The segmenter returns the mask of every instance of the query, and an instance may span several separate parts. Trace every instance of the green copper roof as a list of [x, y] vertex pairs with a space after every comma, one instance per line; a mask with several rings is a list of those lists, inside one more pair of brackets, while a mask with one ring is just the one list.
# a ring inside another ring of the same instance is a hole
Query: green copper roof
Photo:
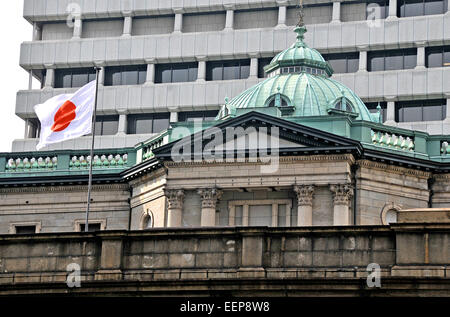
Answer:
[[276, 55], [272, 60], [270, 64], [265, 67], [266, 73], [269, 73], [281, 67], [290, 66], [307, 66], [324, 70], [329, 77], [333, 74], [333, 70], [323, 57], [317, 50], [308, 47], [304, 41], [304, 33], [306, 33], [306, 29], [303, 25], [302, 27], [296, 27], [294, 31], [297, 33], [297, 40], [292, 46]]
[[243, 92], [230, 101], [226, 100], [217, 118], [221, 119], [235, 115], [237, 109], [261, 108], [266, 107], [278, 107], [283, 117], [329, 116], [335, 114], [347, 115], [357, 120], [362, 120], [376, 122], [380, 122], [380, 113], [371, 114], [360, 98], [350, 89], [344, 85], [330, 78], [333, 72], [329, 65], [318, 51], [310, 48], [303, 41], [303, 34], [307, 31], [304, 26], [296, 27], [297, 41], [289, 48], [278, 54], [265, 69], [268, 75], [267, 79]]

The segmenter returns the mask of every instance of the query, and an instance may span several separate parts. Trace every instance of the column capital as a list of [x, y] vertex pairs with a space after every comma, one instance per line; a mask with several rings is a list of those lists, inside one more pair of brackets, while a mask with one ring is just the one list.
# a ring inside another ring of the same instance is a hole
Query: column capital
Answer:
[[201, 198], [202, 202], [202, 208], [216, 208], [216, 204], [218, 200], [222, 197], [223, 192], [220, 190], [216, 188], [201, 188], [203, 189], [198, 189], [197, 191]]
[[334, 204], [337, 205], [348, 205], [350, 204], [350, 200], [353, 195], [353, 187], [349, 184], [331, 184], [329, 189], [333, 192], [334, 196]]
[[314, 191], [314, 186], [312, 185], [295, 185], [294, 187], [294, 191], [297, 195], [298, 205], [301, 206], [312, 206], [313, 197]]
[[165, 187], [164, 192], [165, 196], [167, 197], [168, 201], [169, 204], [168, 209], [182, 209], [185, 193], [184, 195], [184, 190], [180, 189], [166, 189]]

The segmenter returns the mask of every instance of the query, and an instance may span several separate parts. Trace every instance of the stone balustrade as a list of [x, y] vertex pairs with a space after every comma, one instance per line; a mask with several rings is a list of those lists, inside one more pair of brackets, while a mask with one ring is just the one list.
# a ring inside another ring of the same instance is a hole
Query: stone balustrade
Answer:
[[390, 133], [385, 131], [377, 130], [371, 130], [372, 144], [383, 147], [388, 148], [405, 151], [414, 151], [415, 148], [414, 137], [409, 136]]
[[5, 170], [9, 172], [24, 172], [47, 171], [51, 171], [56, 169], [58, 164], [58, 158], [55, 156], [51, 157], [47, 156], [48, 157], [22, 157], [10, 158], [7, 162], [6, 167], [5, 165]]
[[[128, 160], [128, 154], [104, 154], [102, 155], [95, 155], [93, 162], [93, 168], [121, 168], [127, 166]], [[68, 167], [72, 170], [81, 169], [88, 169], [90, 165], [91, 157], [82, 155], [80, 156], [72, 156]]]

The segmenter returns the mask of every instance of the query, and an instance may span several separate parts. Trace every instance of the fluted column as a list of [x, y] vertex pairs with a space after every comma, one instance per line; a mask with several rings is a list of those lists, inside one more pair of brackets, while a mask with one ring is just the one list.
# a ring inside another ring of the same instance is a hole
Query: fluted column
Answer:
[[184, 191], [180, 189], [164, 189], [164, 193], [168, 200], [168, 216], [167, 227], [182, 227], [182, 214], [184, 198]]
[[207, 188], [203, 189], [199, 189], [198, 192], [201, 198], [202, 203], [201, 216], [201, 227], [211, 227], [215, 226], [216, 211], [216, 207], [217, 201], [222, 197], [222, 191], [216, 188]]
[[353, 187], [348, 184], [335, 184], [330, 185], [330, 189], [333, 193], [334, 210], [333, 213], [333, 225], [337, 226], [346, 225], [350, 225], [350, 210], [351, 198], [353, 195]]
[[297, 226], [312, 226], [312, 205], [314, 190], [314, 186], [310, 185], [294, 185], [294, 190], [297, 195], [297, 202], [298, 207], [297, 212]]

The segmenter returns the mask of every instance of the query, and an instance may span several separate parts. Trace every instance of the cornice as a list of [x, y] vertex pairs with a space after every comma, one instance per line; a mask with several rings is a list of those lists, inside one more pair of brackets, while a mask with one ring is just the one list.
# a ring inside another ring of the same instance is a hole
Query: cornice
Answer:
[[[88, 187], [87, 185], [72, 185], [66, 186], [59, 185], [55, 186], [46, 186], [20, 187], [0, 188], [0, 193], [26, 193], [47, 192], [58, 192], [81, 191], [87, 191]], [[93, 191], [101, 191], [122, 190], [129, 190], [129, 184], [101, 184], [99, 185], [93, 185], [92, 187]]]
[[357, 163], [359, 166], [377, 170], [399, 174], [403, 175], [406, 174], [420, 177], [427, 178], [431, 177], [432, 173], [433, 172], [429, 172], [413, 169], [411, 169], [403, 167], [379, 162], [375, 162], [368, 160], [358, 160]]

